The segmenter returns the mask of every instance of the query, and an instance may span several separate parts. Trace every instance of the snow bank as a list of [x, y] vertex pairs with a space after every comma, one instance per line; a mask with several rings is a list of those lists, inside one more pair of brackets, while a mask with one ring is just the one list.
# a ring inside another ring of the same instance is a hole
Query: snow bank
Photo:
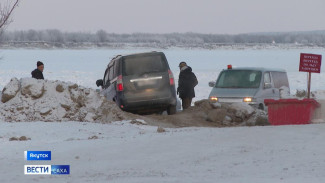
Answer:
[[9, 121], [79, 121], [92, 122], [97, 121], [106, 122], [126, 119], [127, 115], [118, 108], [113, 102], [109, 102], [103, 97], [98, 94], [94, 89], [86, 88], [70, 82], [43, 80], [38, 80], [31, 78], [23, 78], [19, 80], [16, 78], [12, 78], [10, 82], [5, 87], [2, 92], [0, 108], [0, 113], [1, 115], [0, 120]]
[[311, 97], [316, 99], [325, 100], [325, 90], [318, 90], [316, 91], [312, 91], [311, 93]]
[[144, 119], [151, 125], [153, 121], [155, 125], [160, 125], [164, 127], [187, 127], [191, 126], [204, 127], [221, 127], [244, 126], [265, 125], [269, 125], [266, 112], [253, 108], [245, 103], [236, 103], [232, 104], [222, 103], [212, 103], [208, 99], [197, 101], [196, 100], [195, 104], [196, 105], [174, 115], [169, 116], [159, 115], [152, 115]]
[[[211, 103], [207, 100], [203, 100], [204, 103], [209, 103], [204, 105], [206, 105], [210, 104], [212, 107], [212, 109], [208, 110], [207, 114], [208, 114], [207, 120], [211, 122], [215, 122], [223, 124], [223, 125], [238, 126], [265, 125], [269, 125], [267, 118], [266, 112], [258, 109], [254, 108], [246, 103], [235, 103], [229, 104], [225, 103], [219, 104], [221, 103]], [[203, 104], [200, 104], [196, 103], [197, 107]]]
[[320, 105], [320, 107], [316, 108], [314, 114], [313, 114], [311, 122], [314, 123], [325, 123], [325, 112], [324, 114], [325, 106], [325, 91], [323, 90], [319, 90], [311, 92], [311, 97], [315, 99]]
[[140, 116], [122, 111], [117, 107], [115, 103], [108, 101], [94, 90], [89, 88], [86, 88], [70, 82], [43, 80], [38, 80], [31, 78], [23, 78], [19, 80], [13, 77], [3, 90], [0, 105], [0, 121], [30, 121], [43, 121], [47, 122], [60, 121], [71, 121], [94, 122], [108, 123], [114, 121], [141, 119], [150, 125], [165, 127], [211, 126], [223, 127], [228, 126], [263, 125], [267, 125], [267, 118], [265, 113], [259, 110], [253, 108], [245, 103], [224, 104], [216, 103], [212, 103], [208, 100], [197, 101], [194, 106], [187, 110], [185, 110], [174, 115], [158, 115]]
[[20, 88], [20, 84], [17, 78], [12, 78], [8, 85], [4, 88], [1, 96], [1, 102], [6, 102], [10, 100], [14, 97], [15, 97], [18, 92], [19, 88]]

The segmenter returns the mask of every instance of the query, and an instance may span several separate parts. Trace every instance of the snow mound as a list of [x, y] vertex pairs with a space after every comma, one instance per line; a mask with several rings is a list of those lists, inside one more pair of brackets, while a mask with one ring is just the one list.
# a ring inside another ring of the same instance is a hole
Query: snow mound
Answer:
[[244, 119], [251, 116], [255, 111], [255, 109], [246, 103], [232, 103], [229, 107], [235, 111], [234, 113], [236, 117]]
[[324, 100], [325, 98], [325, 90], [319, 90], [311, 92], [311, 96], [312, 98]]
[[15, 97], [18, 92], [20, 88], [20, 84], [17, 78], [12, 78], [8, 85], [3, 89], [1, 97], [1, 102], [5, 102], [4, 103], [10, 100], [14, 97]]
[[19, 80], [16, 78], [12, 78], [10, 82], [5, 86], [2, 92], [0, 107], [0, 120], [9, 121], [75, 121], [92, 122], [96, 121], [105, 122], [128, 119], [128, 115], [122, 111], [112, 102], [107, 101], [104, 97], [99, 95], [94, 89], [86, 88], [70, 82], [43, 80], [39, 80], [31, 78], [23, 78]]
[[258, 109], [256, 109], [245, 103], [235, 103], [231, 104], [227, 103], [212, 103], [207, 99], [203, 99], [205, 100], [196, 101], [195, 105], [174, 115], [152, 115], [145, 118], [149, 125], [153, 125], [165, 127], [187, 127], [191, 126], [204, 127], [223, 127], [242, 126], [269, 125], [266, 112]]
[[145, 125], [150, 125], [164, 127], [212, 126], [215, 127], [240, 126], [267, 125], [267, 117], [264, 111], [253, 108], [245, 103], [223, 104], [225, 103], [212, 103], [208, 100], [203, 100], [195, 102], [196, 105], [174, 115], [158, 115], [140, 116], [122, 111], [116, 104], [107, 100], [93, 89], [83, 87], [70, 82], [43, 80], [38, 80], [31, 78], [23, 78], [19, 80], [13, 77], [3, 90], [0, 105], [0, 121], [18, 122], [23, 121], [43, 121], [47, 122], [62, 121], [69, 121], [92, 122], [109, 123], [116, 121], [130, 120], [130, 124]]
[[[204, 105], [211, 105], [212, 108], [210, 110], [206, 111], [208, 116], [207, 117], [207, 121], [218, 123], [221, 125], [228, 126], [243, 126], [264, 125], [268, 125], [267, 116], [266, 112], [258, 109], [254, 108], [246, 103], [212, 103], [208, 100], [204, 100], [202, 101]], [[202, 106], [202, 102], [201, 104], [196, 103], [197, 108], [198, 107]]]

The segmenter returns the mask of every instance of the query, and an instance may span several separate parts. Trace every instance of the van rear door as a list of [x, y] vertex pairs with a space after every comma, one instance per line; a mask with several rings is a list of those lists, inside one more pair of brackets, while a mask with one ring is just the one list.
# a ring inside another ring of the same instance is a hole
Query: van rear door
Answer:
[[128, 56], [124, 57], [122, 61], [122, 71], [124, 90], [124, 96], [128, 102], [142, 101], [153, 100], [157, 99], [168, 98], [172, 96], [171, 94], [168, 71], [169, 67], [166, 59], [163, 54], [146, 54], [142, 55], [136, 55]]

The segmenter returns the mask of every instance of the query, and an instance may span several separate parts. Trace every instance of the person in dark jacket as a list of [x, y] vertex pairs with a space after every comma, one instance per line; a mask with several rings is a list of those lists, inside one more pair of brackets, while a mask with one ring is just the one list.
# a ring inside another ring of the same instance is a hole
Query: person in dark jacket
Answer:
[[44, 65], [41, 61], [38, 61], [37, 64], [37, 68], [33, 71], [31, 72], [32, 78], [39, 79], [44, 79], [43, 75]]
[[195, 93], [194, 88], [198, 83], [197, 79], [195, 75], [192, 71], [192, 68], [188, 66], [187, 66], [186, 62], [181, 62], [179, 65], [180, 71], [178, 83], [177, 93], [182, 100], [182, 105], [183, 109], [186, 109], [191, 106], [192, 98], [196, 97], [195, 96]]

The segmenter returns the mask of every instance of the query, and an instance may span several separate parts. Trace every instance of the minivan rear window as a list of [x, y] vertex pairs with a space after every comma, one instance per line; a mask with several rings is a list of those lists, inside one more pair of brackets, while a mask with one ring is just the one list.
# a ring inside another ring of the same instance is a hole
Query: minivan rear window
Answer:
[[262, 73], [261, 71], [249, 70], [226, 70], [221, 73], [218, 79], [215, 87], [220, 88], [258, 88], [260, 85], [261, 77]]
[[141, 76], [145, 74], [153, 73], [158, 72], [162, 72], [167, 71], [167, 67], [165, 59], [160, 55], [149, 55], [145, 56], [141, 55], [142, 56], [134, 56], [126, 57], [124, 58], [122, 64], [123, 62], [123, 75], [127, 76], [130, 75], [136, 75]]

